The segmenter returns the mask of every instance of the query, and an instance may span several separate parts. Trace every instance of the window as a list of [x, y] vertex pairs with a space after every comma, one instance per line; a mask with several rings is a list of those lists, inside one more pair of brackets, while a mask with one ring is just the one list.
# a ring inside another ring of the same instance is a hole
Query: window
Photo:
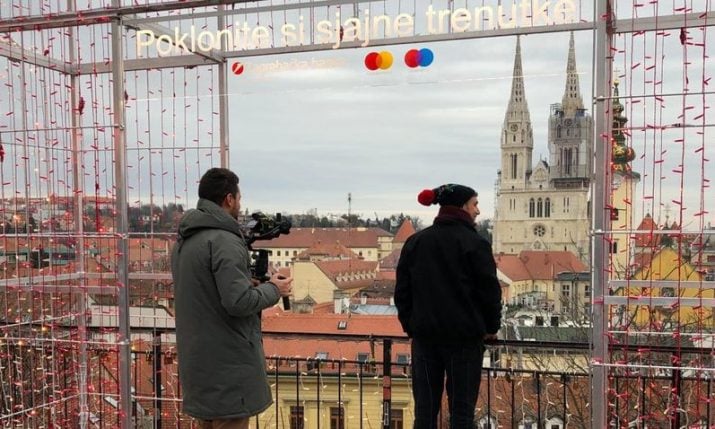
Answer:
[[409, 371], [410, 355], [408, 354], [397, 354], [396, 365], [396, 366], [401, 367], [403, 374], [407, 375]]
[[550, 429], [563, 429], [563, 423], [561, 419], [557, 417], [553, 417], [553, 418], [547, 420], [545, 424], [545, 428]]
[[500, 426], [498, 426], [496, 418], [492, 416], [484, 415], [486, 416], [482, 417], [479, 421], [478, 428], [481, 429], [496, 429]]
[[404, 414], [402, 409], [391, 409], [390, 425], [390, 429], [404, 429]]
[[276, 256], [281, 256], [281, 252], [279, 249], [276, 253]]
[[340, 320], [338, 323], [337, 329], [339, 330], [343, 330], [347, 329], [347, 321], [345, 320]]
[[319, 367], [319, 361], [323, 361], [328, 359], [328, 352], [320, 352], [320, 351], [316, 353], [314, 362], [309, 360], [307, 363], [307, 369], [310, 370], [315, 369]]
[[550, 217], [551, 207], [551, 203], [550, 198], [546, 198], [545, 201], [545, 208], [544, 217], [548, 218]]
[[542, 225], [536, 225], [533, 229], [533, 234], [538, 237], [542, 237], [545, 235], [546, 231], [545, 227]]
[[543, 217], [543, 202], [542, 198], [538, 198], [537, 201], [537, 217], [539, 218]]
[[510, 154], [511, 160], [511, 167], [512, 179], [516, 179], [517, 177], [517, 156], [516, 154], [512, 154], [511, 156]]
[[305, 418], [304, 417], [304, 406], [290, 406], [290, 429], [304, 429]]
[[297, 256], [297, 252], [295, 249], [293, 252], [293, 256]]
[[529, 201], [529, 217], [532, 218], [535, 216], [535, 202], [533, 198], [532, 197]]
[[589, 298], [591, 294], [590, 285], [591, 284], [585, 284], [584, 287], [584, 296], [587, 298]]
[[610, 209], [610, 219], [611, 221], [615, 221], [619, 220], [619, 209], [614, 207]]
[[367, 363], [369, 359], [370, 356], [369, 353], [367, 353], [359, 352], [357, 355], [356, 360], [361, 363]]
[[566, 298], [569, 298], [571, 293], [571, 285], [569, 284], [562, 284], [561, 287], [561, 295]]
[[344, 418], [344, 411], [343, 407], [330, 407], [330, 429], [345, 429]]
[[568, 175], [570, 175], [572, 171], [573, 155], [573, 149], [569, 148], [563, 150], [562, 155], [562, 164], [563, 172]]
[[405, 365], [409, 364], [410, 356], [407, 354], [397, 354], [397, 356], [396, 363], [400, 365]]

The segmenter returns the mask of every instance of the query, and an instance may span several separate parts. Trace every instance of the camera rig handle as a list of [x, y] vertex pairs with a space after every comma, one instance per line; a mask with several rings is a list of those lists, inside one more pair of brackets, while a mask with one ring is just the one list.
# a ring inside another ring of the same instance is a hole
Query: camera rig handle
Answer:
[[[251, 266], [252, 277], [262, 282], [268, 281], [271, 277], [267, 275], [269, 266], [269, 257], [271, 251], [264, 249], [255, 249], [251, 246], [255, 241], [264, 240], [271, 240], [283, 234], [289, 234], [291, 226], [290, 220], [282, 219], [281, 214], [277, 213], [274, 219], [259, 212], [251, 214], [252, 219], [247, 225], [248, 231], [245, 237], [248, 249], [253, 252], [253, 258], [255, 261]], [[290, 301], [288, 297], [282, 297], [284, 310], [290, 310]]]

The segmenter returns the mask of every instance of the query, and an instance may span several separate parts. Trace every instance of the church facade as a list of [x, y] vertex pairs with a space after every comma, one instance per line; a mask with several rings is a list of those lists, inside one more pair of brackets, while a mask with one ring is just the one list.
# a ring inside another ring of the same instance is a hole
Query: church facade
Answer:
[[590, 181], [592, 176], [593, 130], [593, 120], [584, 107], [581, 95], [575, 57], [574, 37], [571, 33], [568, 52], [566, 85], [561, 103], [553, 104], [550, 109], [548, 137], [549, 159], [533, 163], [533, 133], [529, 110], [525, 94], [520, 42], [517, 37], [511, 94], [500, 137], [501, 165], [497, 178], [493, 241], [495, 253], [516, 254], [524, 250], [570, 251], [583, 261], [589, 259], [590, 197]]

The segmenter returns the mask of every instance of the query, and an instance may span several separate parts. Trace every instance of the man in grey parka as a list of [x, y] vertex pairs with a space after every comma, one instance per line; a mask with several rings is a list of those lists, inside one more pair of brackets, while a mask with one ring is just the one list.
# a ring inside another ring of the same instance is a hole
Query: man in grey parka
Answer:
[[276, 304], [282, 296], [290, 296], [292, 279], [274, 274], [268, 282], [254, 285], [250, 273], [250, 255], [237, 219], [240, 209], [240, 191], [236, 174], [227, 169], [213, 168], [205, 173], [200, 181], [198, 192], [200, 199], [195, 210], [187, 211], [179, 224], [179, 237], [172, 254], [172, 273], [175, 291], [176, 329], [179, 375], [183, 396], [183, 412], [200, 420], [203, 429], [247, 429], [250, 417], [262, 412], [272, 404], [272, 396], [267, 380], [261, 330], [260, 311]]

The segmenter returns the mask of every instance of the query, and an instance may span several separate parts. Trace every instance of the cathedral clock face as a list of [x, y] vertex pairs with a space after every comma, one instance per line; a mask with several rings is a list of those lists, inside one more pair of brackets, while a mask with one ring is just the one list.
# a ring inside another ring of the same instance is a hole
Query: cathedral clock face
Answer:
[[510, 129], [513, 133], [514, 132], [518, 131], [519, 126], [517, 125], [519, 124], [512, 124], [510, 125]]

